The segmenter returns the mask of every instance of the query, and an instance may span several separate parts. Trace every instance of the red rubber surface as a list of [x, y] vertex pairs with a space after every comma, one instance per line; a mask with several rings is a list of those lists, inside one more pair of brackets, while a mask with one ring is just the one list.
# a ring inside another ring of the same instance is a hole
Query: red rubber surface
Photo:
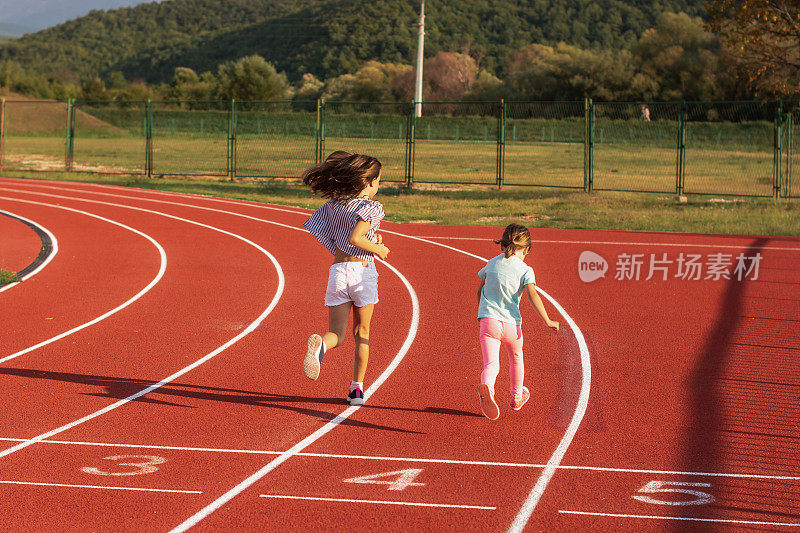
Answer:
[[[1, 526], [5, 530], [160, 531], [173, 529], [347, 409], [344, 399], [352, 370], [352, 340], [326, 355], [319, 381], [309, 382], [301, 371], [307, 335], [324, 330], [328, 320], [322, 300], [330, 255], [300, 228], [308, 212], [246, 203], [83, 184], [1, 179], [0, 195], [86, 211], [126, 225], [152, 237], [164, 248], [168, 262], [162, 279], [136, 302], [92, 326], [0, 365], [2, 450], [79, 419], [158, 382], [213, 351], [244, 331], [270, 304], [280, 286], [280, 276], [267, 256], [248, 242], [189, 221], [239, 235], [271, 253], [279, 264], [286, 284], [274, 310], [251, 333], [196, 368], [138, 399], [0, 458]], [[526, 524], [530, 531], [626, 531], [788, 529], [799, 522], [800, 444], [800, 239], [536, 229], [534, 252], [528, 257], [540, 286], [564, 308], [587, 340], [592, 389], [579, 428]], [[529, 305], [523, 304], [527, 385], [533, 397], [519, 413], [508, 409], [508, 367], [503, 363], [496, 390], [502, 414], [497, 422], [480, 417], [477, 389], [481, 370], [474, 299], [481, 259], [392, 232], [418, 236], [486, 258], [496, 255], [500, 228], [384, 225], [390, 263], [407, 279], [419, 301], [419, 329], [402, 361], [362, 408], [204, 518], [193, 529], [210, 531], [383, 529], [397, 531], [508, 530], [562, 439], [575, 413], [585, 371], [576, 334], [547, 300], [548, 312], [563, 325], [558, 335], [548, 332]], [[125, 302], [154, 279], [161, 263], [157, 248], [144, 237], [114, 224], [52, 206], [0, 199], [0, 207], [41, 223], [56, 233], [61, 251], [40, 274], [0, 295], [4, 333], [0, 338], [0, 358], [87, 322]], [[756, 253], [763, 255], [758, 280], [613, 279], [618, 254]], [[412, 294], [388, 267], [379, 264], [381, 301], [373, 319], [368, 387], [403, 347], [413, 319]], [[578, 256], [588, 249], [609, 260], [606, 278], [586, 284], [577, 277]], [[411, 484], [396, 490], [402, 473], [368, 477], [402, 470]], [[200, 493], [148, 492], [120, 488], [195, 491]], [[118, 463], [157, 461], [146, 468]]]
[[42, 245], [40, 238], [29, 226], [17, 219], [0, 214], [0, 236], [2, 236], [2, 246], [0, 246], [0, 269], [16, 273], [31, 264], [36, 258]]

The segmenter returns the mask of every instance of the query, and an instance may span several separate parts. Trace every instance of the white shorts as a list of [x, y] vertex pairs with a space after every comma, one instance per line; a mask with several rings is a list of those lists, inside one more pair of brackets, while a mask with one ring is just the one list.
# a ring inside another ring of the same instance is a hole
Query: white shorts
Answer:
[[334, 306], [350, 302], [359, 308], [379, 302], [377, 289], [378, 279], [378, 274], [373, 262], [368, 262], [366, 267], [360, 262], [342, 262], [333, 264], [329, 270], [329, 276], [325, 299], [325, 306]]

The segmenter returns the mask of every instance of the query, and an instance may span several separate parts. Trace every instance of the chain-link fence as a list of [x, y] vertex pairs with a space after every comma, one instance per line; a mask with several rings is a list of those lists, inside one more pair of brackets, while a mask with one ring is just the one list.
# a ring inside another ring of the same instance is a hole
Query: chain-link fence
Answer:
[[68, 110], [68, 103], [52, 101], [7, 101], [2, 104], [1, 118], [2, 126], [0, 141], [0, 166], [3, 170], [46, 171], [65, 171], [65, 144]]
[[0, 169], [143, 174], [147, 176], [182, 175], [271, 178], [294, 178], [335, 150], [369, 153], [383, 161], [383, 180], [411, 185], [424, 183], [511, 186], [533, 186], [645, 192], [797, 197], [800, 148], [800, 108], [780, 102], [750, 102], [644, 103], [594, 102], [588, 100], [575, 102], [478, 102], [372, 103], [309, 101], [74, 102], [3, 100], [0, 118]]
[[373, 103], [325, 102], [320, 105], [319, 160], [323, 159], [329, 153], [340, 150], [369, 154], [379, 159], [382, 164], [382, 180], [389, 182], [406, 182], [407, 139], [409, 134], [409, 103]]
[[676, 148], [679, 132], [679, 104], [669, 103], [638, 104], [634, 103], [594, 103], [592, 120], [593, 136], [593, 189], [656, 192], [676, 192]]
[[497, 184], [497, 155], [498, 103], [472, 103], [426, 102], [419, 106], [421, 117], [414, 117], [414, 150], [413, 183], [486, 184]]
[[780, 120], [775, 103], [742, 102], [722, 103], [699, 102], [686, 105], [686, 138], [685, 193], [718, 193], [722, 191], [730, 195], [757, 196], [775, 196], [776, 148], [781, 146], [776, 140], [775, 120]]
[[[240, 102], [235, 109], [235, 175], [259, 177], [273, 177], [277, 178], [296, 177], [315, 162], [315, 140], [317, 125], [317, 114], [312, 111], [292, 111], [292, 102]], [[317, 106], [315, 101], [310, 102], [296, 102], [300, 108]]]
[[145, 171], [146, 140], [145, 131], [146, 124], [144, 107], [137, 104], [124, 108], [105, 102], [83, 102], [67, 105], [70, 118], [66, 140], [66, 171], [75, 171], [109, 173], [120, 173], [124, 172], [141, 173]]
[[586, 107], [584, 102], [504, 102], [505, 118], [505, 163], [502, 175], [504, 184], [572, 188], [584, 188], [584, 152], [587, 139], [586, 120]]

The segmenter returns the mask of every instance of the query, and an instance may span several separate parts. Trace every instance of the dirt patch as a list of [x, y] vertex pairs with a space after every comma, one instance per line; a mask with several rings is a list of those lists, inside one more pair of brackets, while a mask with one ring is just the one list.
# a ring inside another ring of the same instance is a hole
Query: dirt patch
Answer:
[[549, 215], [539, 214], [530, 214], [532, 215], [510, 216], [500, 216], [482, 217], [477, 219], [478, 222], [497, 222], [510, 219], [528, 221], [551, 220], [555, 218]]
[[[65, 172], [65, 163], [63, 159], [42, 155], [7, 155], [4, 162], [6, 167], [11, 167], [16, 170], [44, 171], [61, 172]], [[115, 167], [86, 165], [74, 163], [72, 171], [108, 173], [125, 173], [130, 172], [130, 169]]]

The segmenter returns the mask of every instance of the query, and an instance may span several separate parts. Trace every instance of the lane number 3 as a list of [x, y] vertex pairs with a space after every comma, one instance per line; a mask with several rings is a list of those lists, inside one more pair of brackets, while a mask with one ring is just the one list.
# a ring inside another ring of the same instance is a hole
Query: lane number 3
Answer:
[[702, 487], [706, 488], [711, 487], [711, 483], [672, 482], [674, 481], [650, 481], [636, 492], [643, 494], [653, 494], [676, 493], [693, 497], [691, 500], [663, 500], [647, 495], [634, 495], [633, 498], [640, 501], [651, 504], [680, 506], [699, 505], [710, 504], [716, 500], [711, 494], [697, 490], [694, 490], [688, 487]]
[[158, 456], [140, 455], [117, 455], [105, 457], [104, 460], [114, 461], [116, 467], [131, 467], [117, 471], [104, 471], [94, 467], [82, 467], [82, 471], [89, 474], [107, 476], [128, 476], [155, 473], [158, 469], [156, 465], [165, 463], [166, 459]]

